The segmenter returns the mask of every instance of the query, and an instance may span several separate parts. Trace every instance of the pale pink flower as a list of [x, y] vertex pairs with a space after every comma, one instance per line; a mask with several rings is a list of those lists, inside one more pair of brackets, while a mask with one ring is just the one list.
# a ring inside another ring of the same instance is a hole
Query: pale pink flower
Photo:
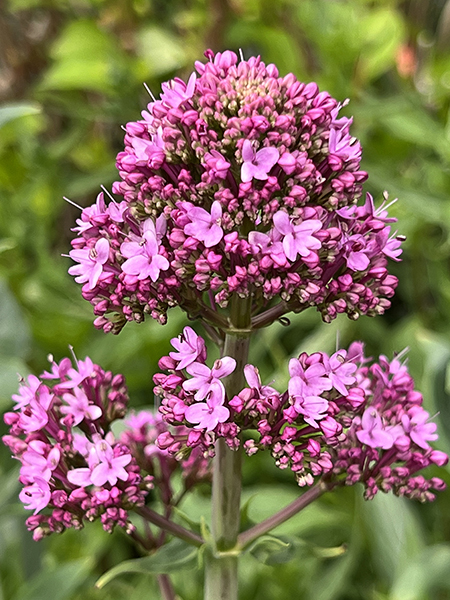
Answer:
[[184, 233], [203, 243], [207, 249], [219, 243], [223, 236], [223, 231], [221, 227], [222, 207], [218, 201], [214, 201], [211, 207], [211, 213], [200, 207], [193, 207], [188, 209], [188, 217], [192, 221], [184, 226]]
[[268, 180], [268, 174], [278, 160], [280, 155], [278, 149], [269, 147], [264, 147], [256, 152], [254, 149], [251, 141], [246, 139], [243, 143], [242, 150], [242, 155], [243, 163], [241, 167], [241, 181], [245, 183], [249, 182], [253, 179], [264, 180]]
[[74, 426], [78, 425], [82, 420], [86, 419], [94, 421], [101, 417], [102, 413], [102, 409], [98, 406], [89, 402], [88, 398], [84, 391], [78, 387], [74, 387], [73, 393], [63, 393], [63, 399], [68, 405], [62, 405], [60, 410], [62, 414], [72, 415], [74, 420], [72, 421]]
[[360, 442], [374, 448], [388, 449], [392, 447], [394, 443], [394, 438], [383, 426], [381, 418], [377, 410], [372, 407], [368, 407], [363, 414], [361, 422], [362, 429], [356, 431], [356, 436]]
[[143, 229], [143, 235], [139, 242], [135, 241], [121, 243], [121, 252], [124, 257], [128, 259], [121, 266], [123, 272], [130, 275], [135, 275], [140, 281], [149, 277], [154, 282], [158, 279], [160, 271], [166, 271], [169, 267], [169, 261], [163, 256], [158, 253], [159, 247], [155, 225], [152, 219], [148, 219], [144, 222]]
[[92, 289], [96, 286], [101, 275], [105, 264], [108, 261], [110, 248], [108, 240], [104, 238], [100, 238], [93, 248], [74, 249], [69, 252], [69, 256], [76, 262], [80, 263], [69, 268], [69, 274], [76, 275], [75, 280], [78, 283], [89, 283], [89, 289]]
[[187, 391], [196, 391], [195, 400], [200, 401], [204, 399], [209, 395], [210, 399], [214, 398], [214, 401], [218, 400], [218, 403], [223, 402], [225, 395], [225, 389], [220, 379], [229, 375], [233, 372], [236, 366], [236, 361], [232, 358], [227, 356], [215, 361], [212, 369], [201, 363], [193, 363], [186, 368], [187, 372], [193, 377], [187, 380], [183, 383], [183, 388]]
[[197, 335], [191, 327], [185, 327], [181, 336], [171, 339], [171, 343], [177, 352], [170, 352], [169, 355], [172, 359], [178, 362], [177, 370], [182, 370], [194, 362], [200, 357], [205, 357], [206, 347], [203, 338]]
[[206, 402], [198, 402], [193, 404], [188, 407], [185, 413], [186, 420], [191, 423], [198, 423], [193, 429], [206, 429], [206, 431], [212, 431], [216, 427], [218, 423], [222, 423], [226, 421], [230, 414], [229, 409], [223, 405], [223, 400], [212, 394], [208, 397]]
[[294, 225], [285, 211], [281, 210], [273, 215], [273, 221], [276, 229], [281, 234], [283, 238], [282, 242], [284, 251], [287, 258], [292, 262], [296, 260], [297, 256], [308, 257], [312, 250], [317, 250], [321, 248], [321, 242], [316, 238], [312, 234], [320, 230], [323, 227], [321, 221], [314, 219], [304, 221], [298, 225]]
[[51, 493], [49, 485], [45, 480], [40, 477], [36, 477], [34, 482], [32, 485], [24, 487], [19, 494], [19, 498], [24, 505], [25, 510], [34, 510], [34, 516], [49, 504], [51, 497]]

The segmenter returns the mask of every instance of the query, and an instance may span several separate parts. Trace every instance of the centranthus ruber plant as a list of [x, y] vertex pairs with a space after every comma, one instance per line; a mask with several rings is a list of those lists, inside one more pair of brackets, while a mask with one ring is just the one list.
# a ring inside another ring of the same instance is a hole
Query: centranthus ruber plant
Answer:
[[[276, 67], [255, 58], [240, 61], [234, 52], [206, 52], [206, 63], [198, 62], [187, 83], [178, 78], [163, 84], [160, 98], [149, 103], [140, 120], [126, 124], [125, 149], [116, 156], [119, 177], [108, 200], [101, 192], [93, 206], [84, 209], [76, 223], [69, 271], [82, 286], [82, 295], [94, 306], [95, 327], [118, 334], [128, 321], [142, 322], [147, 315], [165, 324], [169, 308], [177, 306], [202, 327], [210, 343], [218, 346], [220, 359], [208, 360], [209, 343], [189, 325], [172, 342], [173, 350], [159, 361], [160, 372], [153, 376], [160, 408], [127, 415], [128, 397], [124, 377], [103, 370], [89, 359], [52, 361], [50, 371], [21, 383], [13, 411], [4, 415], [11, 432], [3, 439], [20, 462], [21, 502], [33, 513], [26, 521], [36, 540], [99, 518], [106, 532], [119, 525], [148, 554], [136, 565], [120, 565], [101, 580], [100, 585], [126, 569], [157, 572], [163, 600], [176, 598], [168, 574], [175, 565], [190, 565], [198, 547], [205, 574], [205, 600], [236, 600], [238, 596], [238, 561], [256, 540], [293, 516], [325, 492], [360, 482], [368, 501], [381, 491], [429, 502], [445, 483], [418, 473], [427, 466], [446, 464], [447, 455], [430, 447], [438, 435], [401, 357], [365, 358], [363, 343], [357, 342], [330, 355], [320, 352], [293, 357], [286, 366], [287, 386], [265, 385], [248, 357], [250, 343], [260, 329], [313, 306], [327, 323], [343, 312], [353, 319], [381, 314], [388, 308], [398, 280], [387, 271], [388, 259], [399, 261], [402, 239], [393, 229], [385, 200], [377, 209], [369, 193], [361, 200], [366, 173], [360, 169], [361, 145], [350, 133], [352, 119], [339, 115], [343, 106], [313, 83], [300, 83], [291, 73], [281, 78]], [[242, 532], [240, 526], [241, 460], [263, 451], [281, 469], [290, 469], [298, 485], [298, 498], [270, 517]], [[212, 480], [212, 523], [182, 523], [177, 505], [198, 483]]]

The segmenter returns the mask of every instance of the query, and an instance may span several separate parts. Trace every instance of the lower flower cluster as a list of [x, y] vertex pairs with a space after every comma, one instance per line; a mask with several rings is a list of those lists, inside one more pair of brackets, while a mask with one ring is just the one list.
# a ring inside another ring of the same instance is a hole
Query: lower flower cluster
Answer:
[[250, 455], [264, 449], [270, 451], [278, 467], [292, 469], [300, 486], [312, 485], [319, 476], [337, 485], [351, 485], [360, 482], [365, 486], [365, 498], [371, 498], [379, 491], [389, 491], [423, 501], [434, 499], [433, 491], [443, 489], [446, 485], [436, 477], [427, 480], [416, 472], [430, 465], [444, 465], [448, 460], [447, 455], [430, 447], [429, 442], [437, 439], [436, 424], [429, 421], [429, 415], [422, 406], [423, 396], [414, 389], [414, 382], [398, 356], [389, 362], [384, 355], [371, 365], [363, 354], [363, 345], [358, 342], [352, 344], [348, 351], [340, 350], [331, 356], [320, 352], [309, 355], [304, 353], [289, 362], [289, 382], [287, 390], [280, 392], [270, 386], [262, 385], [258, 371], [253, 365], [245, 365], [244, 372], [248, 387], [229, 399], [221, 379], [235, 370], [234, 360], [227, 356], [216, 361], [212, 369], [207, 368], [203, 341], [189, 328], [185, 328], [182, 337], [171, 341], [178, 351], [160, 360], [160, 366], [169, 372], [155, 375], [156, 391], [162, 398], [160, 410], [164, 420], [171, 425], [184, 425], [191, 428], [188, 435], [178, 436], [167, 431], [158, 437], [157, 444], [175, 455], [187, 448], [199, 448], [213, 456], [215, 440], [222, 436], [233, 450], [239, 446], [239, 433], [243, 433], [245, 451]]
[[21, 463], [19, 479], [23, 486], [20, 497], [26, 509], [35, 511], [26, 524], [37, 540], [53, 532], [60, 532], [68, 528], [81, 528], [85, 520], [92, 521], [99, 518], [105, 530], [110, 531], [117, 525], [131, 531], [132, 526], [128, 519], [128, 510], [137, 505], [142, 505], [152, 484], [152, 477], [143, 476], [128, 444], [117, 439], [110, 430], [111, 423], [124, 416], [128, 400], [124, 377], [106, 372], [88, 358], [78, 361], [75, 367], [66, 357], [59, 364], [52, 362], [51, 372], [46, 372], [39, 378], [32, 375], [20, 385], [19, 393], [13, 396], [15, 412], [5, 413], [4, 420], [10, 427], [10, 433], [2, 439]]

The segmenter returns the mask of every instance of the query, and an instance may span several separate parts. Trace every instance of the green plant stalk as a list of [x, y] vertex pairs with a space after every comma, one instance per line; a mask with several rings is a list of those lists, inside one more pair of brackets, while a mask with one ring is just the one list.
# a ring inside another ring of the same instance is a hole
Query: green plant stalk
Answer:
[[[238, 553], [234, 552], [239, 534], [240, 516], [241, 472], [242, 450], [231, 451], [222, 438], [216, 442], [216, 453], [213, 464], [212, 507], [212, 547], [207, 553], [205, 559], [205, 577], [204, 600], [238, 600]], [[236, 370], [225, 380], [226, 396], [230, 399], [244, 387], [245, 382], [243, 370], [248, 361], [248, 353], [250, 341], [250, 304], [248, 300], [236, 297], [232, 299], [231, 312], [231, 328], [226, 332], [223, 354], [236, 359]]]

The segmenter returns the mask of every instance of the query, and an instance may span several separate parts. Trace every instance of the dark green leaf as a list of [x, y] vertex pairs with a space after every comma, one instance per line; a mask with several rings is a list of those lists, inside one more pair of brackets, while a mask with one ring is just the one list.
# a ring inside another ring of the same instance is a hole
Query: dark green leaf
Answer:
[[187, 544], [181, 540], [175, 539], [166, 545], [153, 554], [142, 558], [126, 561], [121, 563], [104, 574], [96, 583], [96, 588], [101, 588], [118, 576], [126, 573], [149, 574], [156, 574], [177, 572], [182, 569], [191, 569], [196, 567], [196, 561], [197, 549]]

